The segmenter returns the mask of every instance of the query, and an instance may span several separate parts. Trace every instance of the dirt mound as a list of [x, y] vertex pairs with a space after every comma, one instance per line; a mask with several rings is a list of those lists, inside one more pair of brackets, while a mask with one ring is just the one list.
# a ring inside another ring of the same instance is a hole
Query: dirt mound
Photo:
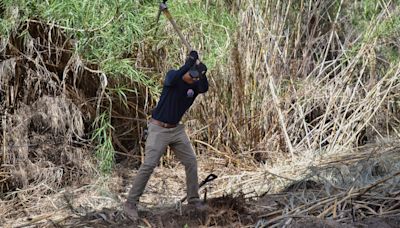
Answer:
[[359, 222], [353, 222], [348, 224], [335, 221], [331, 220], [325, 220], [312, 217], [308, 218], [304, 218], [300, 219], [287, 227], [292, 228], [306, 228], [310, 227], [317, 228], [377, 228], [375, 227], [384, 228], [395, 228], [400, 227], [400, 218], [393, 218], [387, 217], [389, 218], [381, 217], [367, 218]]
[[[126, 217], [122, 211], [109, 208], [104, 208], [100, 211], [90, 212], [81, 215], [77, 213], [72, 217], [66, 219], [58, 224], [64, 227], [83, 227], [87, 226], [100, 227], [130, 227], [134, 226], [174, 228], [175, 227], [198, 227], [202, 226], [211, 227], [230, 227], [236, 224], [239, 226], [255, 224], [257, 218], [247, 210], [244, 198], [238, 197], [224, 196], [224, 197], [209, 199], [207, 206], [203, 209], [199, 210], [189, 205], [184, 205], [180, 207], [174, 206], [167, 206], [149, 209], [139, 209], [139, 221], [132, 221]], [[73, 208], [72, 211], [79, 211]]]
[[[43, 227], [152, 227], [168, 228], [181, 227], [279, 227], [302, 228], [312, 227], [319, 228], [358, 228], [365, 227], [372, 228], [376, 227], [393, 228], [397, 228], [400, 224], [400, 219], [396, 216], [378, 216], [369, 217], [356, 221], [345, 219], [329, 219], [311, 215], [295, 215], [297, 216], [284, 215], [284, 220], [275, 220], [281, 214], [286, 214], [283, 211], [274, 209], [274, 204], [278, 199], [275, 195], [266, 196], [261, 200], [255, 201], [238, 197], [227, 196], [209, 199], [207, 207], [203, 210], [199, 210], [187, 205], [180, 207], [173, 205], [165, 205], [161, 207], [145, 208], [139, 208], [139, 213], [140, 219], [137, 221], [132, 221], [118, 208], [104, 208], [94, 211], [82, 211], [82, 208], [69, 208], [70, 213], [64, 213], [56, 215], [52, 214], [30, 218], [21, 226], [34, 225], [39, 225]], [[267, 218], [264, 215], [266, 214], [272, 215]], [[284, 194], [280, 197], [284, 198]]]

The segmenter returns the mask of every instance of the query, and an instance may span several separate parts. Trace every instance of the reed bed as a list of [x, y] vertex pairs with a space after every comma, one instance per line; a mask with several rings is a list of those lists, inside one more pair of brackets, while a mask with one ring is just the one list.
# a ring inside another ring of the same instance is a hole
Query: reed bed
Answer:
[[292, 158], [295, 154], [301, 155], [303, 151], [319, 151], [325, 153], [335, 153], [343, 149], [353, 148], [366, 143], [390, 140], [397, 137], [398, 116], [396, 111], [397, 103], [399, 67], [398, 61], [384, 60], [386, 42], [395, 42], [399, 29], [390, 27], [386, 37], [379, 35], [380, 31], [394, 20], [399, 12], [397, 4], [391, 1], [376, 3], [382, 10], [363, 27], [363, 31], [351, 22], [351, 16], [343, 17], [351, 10], [358, 12], [358, 5], [345, 2], [335, 3], [319, 0], [317, 5], [310, 1], [268, 1], [264, 4], [256, 1], [248, 1], [238, 12], [239, 24], [232, 47], [232, 56], [228, 65], [233, 67], [221, 69], [219, 74], [211, 77], [217, 87], [203, 103], [192, 114], [201, 113], [198, 118], [208, 117], [203, 122], [208, 127], [202, 135], [208, 144], [229, 154], [236, 154], [249, 151], [262, 160], [289, 154]]

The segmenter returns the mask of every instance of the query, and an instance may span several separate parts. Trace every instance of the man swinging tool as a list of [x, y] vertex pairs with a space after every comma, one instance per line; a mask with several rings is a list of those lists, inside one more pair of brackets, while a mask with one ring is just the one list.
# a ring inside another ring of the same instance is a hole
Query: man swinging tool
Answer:
[[197, 51], [191, 50], [183, 66], [176, 70], [170, 70], [166, 75], [161, 95], [156, 107], [153, 111], [148, 126], [148, 134], [145, 146], [145, 157], [144, 162], [140, 167], [137, 175], [134, 180], [126, 201], [123, 207], [126, 214], [133, 220], [138, 220], [138, 215], [137, 206], [140, 197], [143, 193], [147, 183], [154, 169], [158, 164], [161, 157], [168, 146], [173, 150], [176, 156], [185, 167], [187, 192], [187, 197], [188, 203], [193, 205], [197, 208], [203, 207], [199, 197], [198, 170], [196, 156], [189, 139], [185, 131], [184, 125], [180, 123], [181, 118], [193, 103], [197, 96], [208, 91], [208, 81], [206, 76], [207, 68], [204, 64], [199, 61], [199, 57]]
[[208, 91], [208, 81], [206, 75], [207, 67], [201, 63], [197, 64], [198, 55], [196, 51], [191, 51], [188, 58], [183, 66], [177, 70], [172, 70], [168, 72], [165, 78], [163, 89], [158, 103], [152, 114], [148, 127], [148, 134], [145, 146], [145, 159], [139, 170], [130, 190], [127, 200], [124, 206], [124, 210], [130, 218], [134, 220], [138, 219], [137, 204], [154, 169], [158, 164], [161, 157], [169, 145], [174, 152], [176, 156], [185, 167], [187, 192], [188, 203], [198, 207], [202, 206], [199, 197], [199, 192], [197, 162], [196, 156], [192, 147], [189, 139], [185, 131], [184, 125], [179, 123], [183, 115], [192, 104], [197, 96]]

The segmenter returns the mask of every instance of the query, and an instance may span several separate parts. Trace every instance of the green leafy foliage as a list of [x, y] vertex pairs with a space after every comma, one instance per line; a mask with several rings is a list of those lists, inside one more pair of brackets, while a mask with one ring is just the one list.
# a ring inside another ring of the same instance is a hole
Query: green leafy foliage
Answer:
[[96, 157], [98, 158], [99, 162], [100, 171], [105, 174], [110, 173], [114, 162], [114, 150], [112, 142], [112, 133], [113, 127], [110, 121], [109, 115], [106, 111], [97, 116], [93, 124], [95, 129], [92, 135], [92, 140], [97, 144], [96, 149]]
[[[193, 1], [189, 4], [185, 1], [172, 1], [169, 5], [171, 13], [179, 23], [184, 34], [188, 34], [190, 41], [195, 49], [200, 50], [202, 55], [203, 61], [211, 68], [215, 67], [216, 64], [226, 62], [228, 53], [231, 46], [232, 35], [236, 28], [238, 20], [228, 13], [225, 6], [219, 6], [216, 4], [208, 7], [203, 1]], [[179, 40], [177, 36], [170, 36], [179, 44]], [[163, 24], [168, 23], [167, 19], [163, 18], [162, 21]]]

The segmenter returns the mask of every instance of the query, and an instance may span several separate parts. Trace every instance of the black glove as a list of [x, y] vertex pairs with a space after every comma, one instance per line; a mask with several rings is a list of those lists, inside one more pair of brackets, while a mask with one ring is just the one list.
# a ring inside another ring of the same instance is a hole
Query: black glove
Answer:
[[189, 58], [196, 60], [199, 58], [198, 53], [197, 51], [193, 50], [189, 53]]
[[206, 75], [207, 71], [208, 70], [206, 65], [201, 62], [197, 65], [197, 69], [200, 74], [200, 77], [204, 77]]
[[189, 66], [193, 66], [196, 62], [199, 57], [197, 51], [192, 50], [189, 54], [189, 55], [185, 63], [186, 64], [191, 65]]

